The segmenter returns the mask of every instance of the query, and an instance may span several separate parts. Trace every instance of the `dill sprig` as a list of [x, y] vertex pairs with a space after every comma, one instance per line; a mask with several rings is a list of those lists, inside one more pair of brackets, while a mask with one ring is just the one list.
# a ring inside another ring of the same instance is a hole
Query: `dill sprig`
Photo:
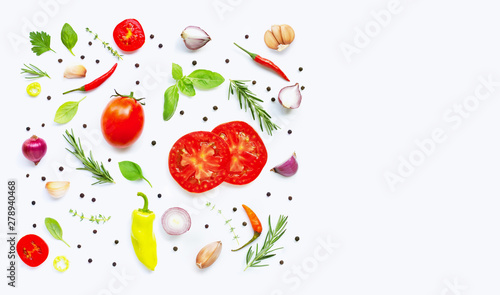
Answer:
[[249, 108], [253, 118], [256, 121], [256, 115], [259, 122], [261, 130], [264, 131], [264, 125], [268, 134], [272, 135], [273, 130], [277, 130], [281, 128], [271, 121], [271, 117], [264, 109], [261, 104], [264, 101], [260, 99], [250, 90], [249, 90], [246, 84], [244, 84], [250, 80], [230, 80], [228, 96], [229, 100], [231, 95], [235, 93], [239, 101], [240, 107], [242, 110], [244, 106], [246, 112]]
[[245, 270], [250, 267], [259, 267], [268, 266], [268, 264], [259, 264], [264, 260], [270, 258], [276, 255], [275, 253], [270, 254], [275, 251], [284, 248], [282, 247], [272, 249], [274, 245], [282, 236], [286, 231], [285, 226], [286, 228], [288, 216], [280, 215], [276, 226], [273, 231], [271, 224], [271, 215], [268, 220], [269, 225], [269, 229], [262, 247], [259, 252], [258, 245], [257, 243], [254, 252], [250, 246], [246, 256], [246, 266]]
[[103, 44], [104, 48], [108, 49], [112, 54], [112, 55], [117, 57], [121, 60], [123, 60], [122, 55], [119, 54], [117, 50], [113, 49], [109, 44], [109, 43], [104, 41], [99, 38], [97, 33], [92, 32], [89, 28], [86, 28], [86, 31], [94, 35], [94, 40], [99, 40]]
[[37, 67], [32, 64], [31, 63], [28, 67], [26, 64], [23, 65], [27, 68], [21, 68], [21, 74], [28, 74], [33, 76], [25, 76], [26, 79], [33, 79], [40, 78], [45, 76], [46, 77], [51, 78], [47, 73], [47, 72], [41, 70]]
[[[235, 233], [235, 228], [229, 223], [233, 220], [232, 219], [228, 219], [223, 215], [221, 210], [219, 209], [218, 208], [217, 213], [223, 217], [225, 221], [225, 225], [228, 225], [230, 229], [229, 231], [233, 234], [233, 240], [237, 240], [236, 241], [239, 246], [239, 242], [238, 240], [239, 236]], [[210, 208], [211, 212], [212, 211], [214, 210], [216, 206], [210, 202], [208, 202], [207, 201], [206, 206]]]
[[85, 168], [77, 168], [77, 170], [86, 170], [94, 174], [93, 177], [98, 181], [92, 184], [115, 183], [113, 179], [103, 165], [102, 162], [100, 164], [94, 159], [91, 151], [89, 153], [91, 157], [86, 157], [81, 145], [80, 138], [78, 138], [78, 142], [76, 140], [72, 129], [70, 134], [68, 130], [65, 130], [66, 136], [62, 135], [66, 140], [74, 149], [74, 151], [72, 151], [67, 148], [66, 149], [81, 161]]
[[101, 214], [95, 215], [91, 215], [90, 217], [86, 217], [84, 214], [84, 213], [79, 214], [77, 211], [77, 210], [70, 209], [69, 211], [74, 217], [77, 216], [81, 219], [79, 220], [82, 221], [85, 219], [90, 221], [91, 222], [95, 222], [98, 224], [102, 222], [103, 223], [110, 220], [111, 216], [106, 217]]

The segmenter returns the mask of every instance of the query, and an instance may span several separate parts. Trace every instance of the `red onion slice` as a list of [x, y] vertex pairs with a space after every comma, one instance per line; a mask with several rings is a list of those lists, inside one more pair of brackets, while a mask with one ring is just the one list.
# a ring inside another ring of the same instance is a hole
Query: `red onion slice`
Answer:
[[301, 103], [302, 97], [298, 82], [294, 85], [285, 87], [281, 89], [278, 95], [278, 99], [281, 105], [286, 108], [291, 109], [295, 109], [299, 107]]
[[186, 232], [190, 229], [191, 223], [191, 219], [189, 213], [185, 210], [179, 207], [172, 207], [165, 211], [161, 219], [162, 225], [164, 229], [168, 234], [173, 235], [180, 235]]

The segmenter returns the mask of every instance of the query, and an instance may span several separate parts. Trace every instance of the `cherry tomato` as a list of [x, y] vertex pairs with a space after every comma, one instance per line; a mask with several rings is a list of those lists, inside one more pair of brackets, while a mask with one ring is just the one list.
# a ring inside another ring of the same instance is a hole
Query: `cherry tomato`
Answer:
[[18, 255], [24, 263], [31, 267], [35, 267], [41, 265], [47, 258], [49, 253], [49, 249], [47, 245], [43, 239], [38, 236], [33, 234], [29, 234], [21, 238], [18, 242], [16, 247]]
[[229, 171], [225, 181], [232, 184], [241, 185], [249, 183], [256, 179], [266, 164], [268, 156], [266, 148], [262, 140], [256, 131], [251, 126], [244, 122], [240, 121], [234, 121], [218, 125], [212, 132], [218, 135], [227, 142], [231, 155]]
[[105, 139], [111, 145], [118, 148], [124, 148], [130, 146], [139, 138], [142, 132], [144, 124], [144, 112], [140, 102], [133, 97], [133, 92], [128, 96], [118, 95], [112, 99], [104, 109], [101, 119], [101, 129]]
[[185, 135], [175, 142], [169, 154], [168, 164], [171, 175], [179, 185], [189, 192], [199, 193], [207, 191], [217, 186], [223, 182], [226, 177], [229, 166], [229, 149], [227, 144], [218, 136], [212, 132], [200, 131], [196, 131]]
[[134, 51], [142, 47], [145, 42], [145, 35], [142, 27], [140, 23], [135, 19], [125, 19], [116, 26], [113, 32], [113, 37], [115, 42], [120, 49], [124, 51]]

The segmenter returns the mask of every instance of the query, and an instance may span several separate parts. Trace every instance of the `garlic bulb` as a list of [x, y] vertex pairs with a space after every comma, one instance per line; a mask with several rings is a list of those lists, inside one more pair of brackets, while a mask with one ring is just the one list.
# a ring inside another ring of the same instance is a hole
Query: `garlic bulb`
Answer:
[[266, 31], [264, 36], [264, 40], [267, 46], [272, 49], [276, 50], [281, 51], [288, 47], [293, 41], [295, 37], [295, 33], [291, 26], [285, 24], [283, 25], [273, 25], [270, 30]]
[[86, 76], [86, 72], [87, 72], [86, 68], [82, 65], [69, 65], [71, 66], [67, 66], [64, 72], [64, 78], [70, 78], [68, 79], [77, 78], [81, 78]]
[[45, 187], [49, 193], [49, 194], [55, 198], [59, 198], [63, 196], [67, 192], [68, 188], [69, 190], [70, 182], [66, 181], [52, 181], [46, 183]]
[[222, 247], [222, 243], [220, 241], [216, 241], [209, 244], [202, 248], [199, 252], [196, 258], [196, 264], [201, 270], [210, 266], [216, 261], [219, 256], [221, 252]]

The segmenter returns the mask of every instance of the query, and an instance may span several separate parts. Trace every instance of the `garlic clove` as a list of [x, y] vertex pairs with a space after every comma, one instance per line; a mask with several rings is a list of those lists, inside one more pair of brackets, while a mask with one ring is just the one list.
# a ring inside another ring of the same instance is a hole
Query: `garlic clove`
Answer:
[[49, 193], [49, 194], [55, 198], [60, 198], [65, 195], [65, 194], [69, 188], [70, 184], [70, 182], [66, 181], [52, 181], [46, 183], [45, 187]]
[[267, 30], [264, 36], [265, 45], [266, 44], [269, 48], [273, 49], [278, 50], [280, 44], [278, 42], [271, 31]]
[[71, 66], [67, 66], [64, 72], [64, 78], [72, 79], [73, 78], [81, 78], [86, 76], [86, 72], [87, 72], [86, 68], [82, 65], [69, 65]]
[[286, 45], [288, 45], [292, 43], [295, 37], [295, 34], [293, 28], [290, 26], [285, 24], [280, 26], [283, 43], [281, 44]]
[[217, 241], [209, 244], [203, 247], [199, 252], [196, 258], [196, 264], [201, 270], [210, 266], [216, 261], [220, 254], [221, 253], [222, 245], [221, 241]]
[[295, 109], [299, 107], [301, 103], [302, 97], [298, 82], [294, 85], [285, 87], [281, 89], [278, 95], [278, 99], [281, 105], [286, 108], [291, 109]]
[[272, 171], [286, 177], [289, 177], [295, 175], [298, 169], [298, 164], [295, 152], [294, 152], [292, 156], [287, 160], [271, 169], [271, 171]]
[[281, 51], [285, 49], [289, 46], [289, 44], [283, 45], [285, 44], [279, 44], [277, 50], [278, 51], [280, 52]]
[[271, 28], [271, 30], [274, 36], [279, 44], [284, 44], [282, 38], [281, 29], [279, 25], [273, 25]]
[[211, 40], [210, 36], [203, 30], [199, 27], [195, 26], [188, 26], [182, 31], [181, 35], [187, 48], [191, 50], [196, 50], [201, 48], [202, 47]]

